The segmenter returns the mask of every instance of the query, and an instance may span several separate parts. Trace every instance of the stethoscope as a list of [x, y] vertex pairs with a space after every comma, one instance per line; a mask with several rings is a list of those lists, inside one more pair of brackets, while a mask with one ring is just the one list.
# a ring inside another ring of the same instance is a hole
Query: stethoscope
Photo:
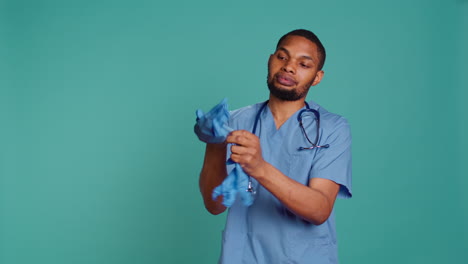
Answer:
[[[316, 110], [310, 108], [308, 103], [304, 101], [306, 108], [301, 110], [298, 114], [297, 119], [299, 123], [301, 129], [306, 139], [311, 145], [310, 147], [299, 147], [298, 150], [300, 151], [305, 150], [309, 150], [319, 148], [329, 148], [329, 144], [322, 145], [318, 145], [320, 126], [320, 113]], [[303, 124], [302, 115], [312, 112], [315, 116], [316, 124], [316, 128], [317, 134], [313, 143], [308, 136]], [[256, 134], [257, 127], [259, 122], [261, 113], [262, 113], [268, 104], [268, 100], [263, 103], [263, 104], [258, 111], [256, 115], [252, 132], [254, 134]], [[256, 193], [253, 188], [252, 183], [251, 176], [249, 175], [248, 187], [246, 191], [254, 194]]]

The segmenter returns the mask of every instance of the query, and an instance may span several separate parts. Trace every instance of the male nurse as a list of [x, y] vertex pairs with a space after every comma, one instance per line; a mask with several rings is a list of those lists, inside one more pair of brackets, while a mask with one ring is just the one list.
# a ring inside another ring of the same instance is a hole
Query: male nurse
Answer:
[[223, 204], [223, 195], [219, 196], [216, 200], [212, 199], [213, 190], [224, 181], [231, 167], [226, 167], [227, 158], [239, 164], [250, 179], [252, 187], [253, 203], [247, 207], [238, 198], [228, 210], [227, 220], [222, 239], [222, 250], [219, 262], [224, 264], [255, 263], [263, 264], [288, 263], [308, 263], [327, 264], [338, 263], [337, 244], [335, 225], [334, 205], [336, 198], [351, 198], [351, 135], [347, 120], [340, 116], [329, 112], [314, 101], [305, 100], [311, 86], [318, 85], [324, 76], [325, 49], [316, 35], [310, 31], [301, 29], [289, 32], [280, 38], [273, 54], [269, 56], [267, 82], [269, 93], [268, 100], [230, 112], [228, 124], [233, 129], [222, 143], [207, 143], [204, 162], [200, 177], [200, 188], [206, 209], [216, 216], [227, 209]]

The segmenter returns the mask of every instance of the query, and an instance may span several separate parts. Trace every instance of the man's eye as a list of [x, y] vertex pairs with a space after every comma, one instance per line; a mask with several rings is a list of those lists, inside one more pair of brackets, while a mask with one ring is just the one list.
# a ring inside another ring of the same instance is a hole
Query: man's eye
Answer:
[[286, 56], [280, 55], [276, 56], [279, 58], [277, 59], [284, 60], [286, 59]]
[[306, 64], [302, 63], [301, 64], [300, 63], [301, 67], [306, 68], [310, 68], [310, 66]]

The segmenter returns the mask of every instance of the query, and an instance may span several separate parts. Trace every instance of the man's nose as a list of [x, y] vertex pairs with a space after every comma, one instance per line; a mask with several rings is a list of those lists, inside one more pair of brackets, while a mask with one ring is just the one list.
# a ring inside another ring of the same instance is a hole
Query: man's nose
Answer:
[[282, 70], [289, 73], [295, 73], [295, 69], [294, 65], [291, 60], [287, 60], [283, 65]]

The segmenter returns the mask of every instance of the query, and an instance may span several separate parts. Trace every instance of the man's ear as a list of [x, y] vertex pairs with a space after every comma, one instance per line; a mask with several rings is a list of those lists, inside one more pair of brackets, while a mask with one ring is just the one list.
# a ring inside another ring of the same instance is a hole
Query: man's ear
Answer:
[[316, 75], [312, 84], [312, 86], [314, 86], [318, 84], [319, 84], [322, 79], [324, 75], [324, 71], [320, 70], [321, 71], [318, 71]]

